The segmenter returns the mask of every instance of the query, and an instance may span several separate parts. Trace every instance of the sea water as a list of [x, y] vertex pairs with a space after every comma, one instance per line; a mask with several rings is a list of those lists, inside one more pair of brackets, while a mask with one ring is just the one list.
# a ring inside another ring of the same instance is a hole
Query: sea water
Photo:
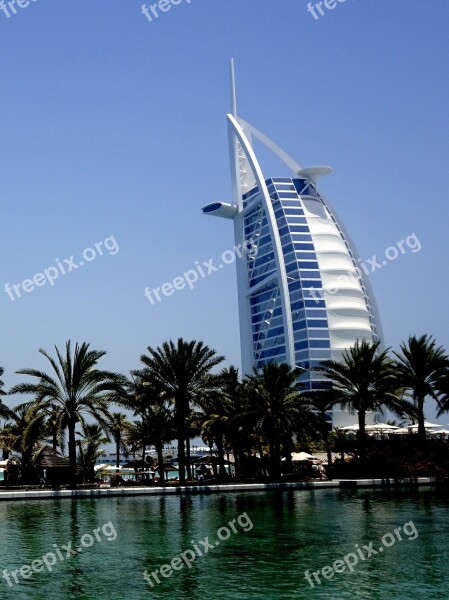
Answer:
[[[160, 496], [36, 501], [0, 502], [0, 598], [18, 600], [145, 600], [149, 599], [202, 600], [209, 598], [216, 600], [326, 599], [331, 600], [419, 600], [449, 597], [449, 499], [429, 487], [418, 491], [408, 490], [398, 492], [329, 490], [216, 494], [196, 496]], [[360, 557], [355, 565], [341, 569], [350, 554]], [[312, 574], [312, 587], [305, 573]]]

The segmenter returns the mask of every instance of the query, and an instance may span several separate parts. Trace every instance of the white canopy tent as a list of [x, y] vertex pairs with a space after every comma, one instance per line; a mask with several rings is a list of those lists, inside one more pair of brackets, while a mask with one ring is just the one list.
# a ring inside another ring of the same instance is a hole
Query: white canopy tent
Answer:
[[[291, 456], [292, 458], [292, 462], [306, 462], [311, 461], [320, 460], [319, 458], [308, 453], [304, 452], [292, 452]], [[286, 457], [282, 458], [282, 462], [286, 461]]]
[[[425, 429], [430, 429], [437, 428], [441, 427], [441, 425], [432, 423], [425, 421], [424, 425]], [[408, 426], [407, 425], [408, 429], [418, 429], [418, 424], [413, 424]]]

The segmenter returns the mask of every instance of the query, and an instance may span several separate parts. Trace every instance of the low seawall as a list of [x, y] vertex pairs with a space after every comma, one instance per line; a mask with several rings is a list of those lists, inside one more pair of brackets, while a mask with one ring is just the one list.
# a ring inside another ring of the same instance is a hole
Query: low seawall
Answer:
[[419, 485], [434, 485], [435, 481], [430, 478], [418, 478], [410, 480], [377, 479], [341, 480], [302, 482], [233, 484], [227, 485], [201, 485], [195, 486], [115, 488], [102, 489], [62, 490], [7, 491], [0, 491], [0, 501], [38, 500], [71, 499], [140, 496], [167, 495], [202, 494], [241, 492], [258, 492], [280, 490], [298, 490], [343, 489], [407, 487]]

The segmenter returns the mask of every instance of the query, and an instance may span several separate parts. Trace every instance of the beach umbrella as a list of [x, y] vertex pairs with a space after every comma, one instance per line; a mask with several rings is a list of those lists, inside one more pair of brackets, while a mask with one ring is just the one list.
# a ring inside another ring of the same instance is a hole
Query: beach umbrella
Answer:
[[131, 474], [135, 474], [135, 473], [134, 469], [127, 469], [121, 466], [117, 467], [113, 465], [107, 465], [100, 469], [99, 470], [100, 474], [116, 474], [120, 475], [124, 474], [128, 475]]
[[[427, 429], [436, 428], [440, 427], [442, 426], [438, 424], [434, 424], [426, 421], [423, 426]], [[418, 424], [413, 424], [408, 426], [408, 429], [418, 429]]]
[[339, 429], [341, 431], [358, 431], [359, 429], [359, 425], [357, 424], [353, 424], [355, 425], [351, 425], [339, 428], [335, 428], [335, 429]]
[[[316, 460], [320, 460], [316, 457], [306, 452], [293, 452], [291, 456], [292, 456], [292, 462], [302, 462]], [[286, 460], [285, 456], [282, 460], [284, 463]]]
[[94, 471], [96, 471], [104, 469], [107, 465], [105, 464], [100, 464], [98, 465], [94, 465]]
[[377, 423], [379, 424], [370, 425], [366, 426], [365, 430], [370, 431], [393, 431], [399, 429], [399, 427], [391, 425], [384, 423]]

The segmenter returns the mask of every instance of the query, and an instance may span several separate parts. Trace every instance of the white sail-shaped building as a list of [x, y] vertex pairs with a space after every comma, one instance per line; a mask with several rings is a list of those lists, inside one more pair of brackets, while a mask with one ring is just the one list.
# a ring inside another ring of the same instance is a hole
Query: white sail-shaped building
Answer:
[[[232, 113], [227, 115], [234, 196], [233, 202], [215, 202], [204, 207], [202, 212], [234, 221], [235, 244], [250, 249], [237, 263], [238, 293], [243, 374], [248, 374], [268, 362], [280, 362], [311, 369], [301, 380], [309, 390], [320, 389], [329, 384], [313, 369], [321, 361], [331, 358], [339, 360], [343, 351], [363, 339], [370, 341], [381, 338], [380, 323], [373, 294], [359, 264], [356, 249], [335, 212], [317, 188], [318, 178], [331, 172], [329, 167], [303, 168], [265, 135], [237, 115], [233, 67], [231, 64]], [[290, 177], [265, 178], [253, 147], [253, 139], [257, 139], [279, 157], [292, 173]], [[334, 428], [356, 422], [356, 416], [336, 407], [329, 416]], [[374, 415], [368, 415], [367, 424], [373, 423]]]

